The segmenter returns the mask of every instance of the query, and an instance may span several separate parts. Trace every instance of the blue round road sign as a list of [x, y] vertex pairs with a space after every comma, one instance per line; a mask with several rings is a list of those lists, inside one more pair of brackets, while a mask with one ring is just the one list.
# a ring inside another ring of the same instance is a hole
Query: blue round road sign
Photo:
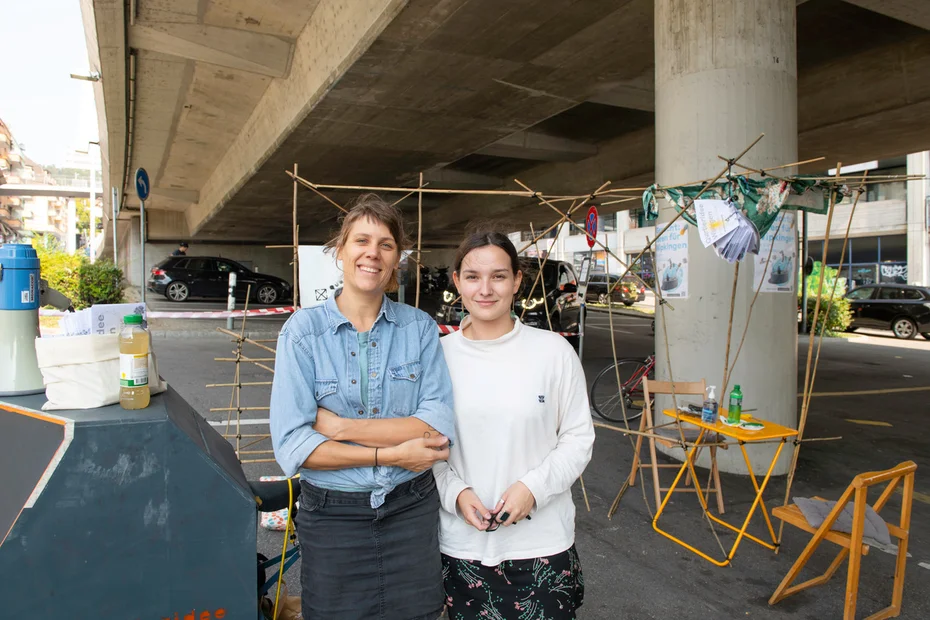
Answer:
[[596, 239], [598, 226], [598, 212], [595, 206], [591, 206], [588, 211], [585, 222], [586, 235], [589, 248], [593, 248]]
[[139, 199], [144, 201], [148, 198], [150, 191], [149, 177], [145, 169], [140, 167], [137, 170], [135, 174], [135, 181], [136, 191]]

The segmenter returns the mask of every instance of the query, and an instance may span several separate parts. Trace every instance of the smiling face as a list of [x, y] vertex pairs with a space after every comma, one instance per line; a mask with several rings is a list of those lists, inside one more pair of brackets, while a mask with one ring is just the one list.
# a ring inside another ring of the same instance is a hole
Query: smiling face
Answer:
[[384, 293], [399, 263], [400, 255], [397, 243], [387, 226], [383, 223], [370, 217], [361, 217], [353, 223], [342, 244], [337, 247], [336, 257], [343, 262], [344, 280], [344, 287], [358, 293], [380, 295]]
[[514, 273], [511, 258], [502, 248], [492, 245], [488, 245], [470, 250], [462, 260], [459, 270], [453, 274], [453, 280], [462, 297], [463, 303], [473, 322], [485, 322], [492, 323], [509, 319], [514, 296], [519, 289], [522, 279], [522, 272]]

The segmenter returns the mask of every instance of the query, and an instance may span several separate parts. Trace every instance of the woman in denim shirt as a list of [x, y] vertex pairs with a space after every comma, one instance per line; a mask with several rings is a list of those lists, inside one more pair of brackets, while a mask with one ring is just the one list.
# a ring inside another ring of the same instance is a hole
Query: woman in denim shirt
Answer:
[[278, 340], [270, 417], [272, 441], [277, 462], [288, 476], [301, 472], [301, 498], [296, 523], [301, 549], [302, 612], [304, 620], [337, 619], [434, 620], [444, 608], [438, 538], [440, 503], [430, 465], [447, 458], [454, 431], [451, 384], [434, 321], [425, 312], [389, 300], [383, 293], [396, 285], [396, 273], [406, 241], [400, 211], [371, 194], [361, 196], [345, 217], [338, 237], [329, 243], [344, 270], [344, 287], [322, 305], [296, 312], [283, 327]]

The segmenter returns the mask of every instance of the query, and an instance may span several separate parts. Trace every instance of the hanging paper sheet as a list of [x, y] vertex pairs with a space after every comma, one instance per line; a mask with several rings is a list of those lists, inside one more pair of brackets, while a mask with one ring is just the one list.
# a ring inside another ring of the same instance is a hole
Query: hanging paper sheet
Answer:
[[782, 211], [780, 215], [781, 221], [777, 220], [761, 240], [759, 252], [754, 258], [754, 281], [753, 288], [762, 292], [794, 293], [798, 274], [797, 251], [796, 241], [797, 237], [795, 211]]
[[[689, 224], [680, 220], [671, 224], [667, 231], [656, 242], [656, 275], [662, 295], [667, 298], [683, 299], [688, 297], [688, 234]], [[660, 224], [658, 228], [663, 229], [666, 225]]]

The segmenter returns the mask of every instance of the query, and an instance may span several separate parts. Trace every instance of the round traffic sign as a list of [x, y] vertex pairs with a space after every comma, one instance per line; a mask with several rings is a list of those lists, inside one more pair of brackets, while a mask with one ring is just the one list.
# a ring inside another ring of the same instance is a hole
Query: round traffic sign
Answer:
[[594, 248], [598, 227], [598, 212], [596, 207], [592, 205], [588, 210], [585, 222], [586, 237], [589, 248]]
[[144, 201], [148, 198], [150, 191], [150, 184], [148, 175], [145, 169], [141, 167], [136, 170], [135, 177], [135, 181], [136, 191], [139, 199]]

